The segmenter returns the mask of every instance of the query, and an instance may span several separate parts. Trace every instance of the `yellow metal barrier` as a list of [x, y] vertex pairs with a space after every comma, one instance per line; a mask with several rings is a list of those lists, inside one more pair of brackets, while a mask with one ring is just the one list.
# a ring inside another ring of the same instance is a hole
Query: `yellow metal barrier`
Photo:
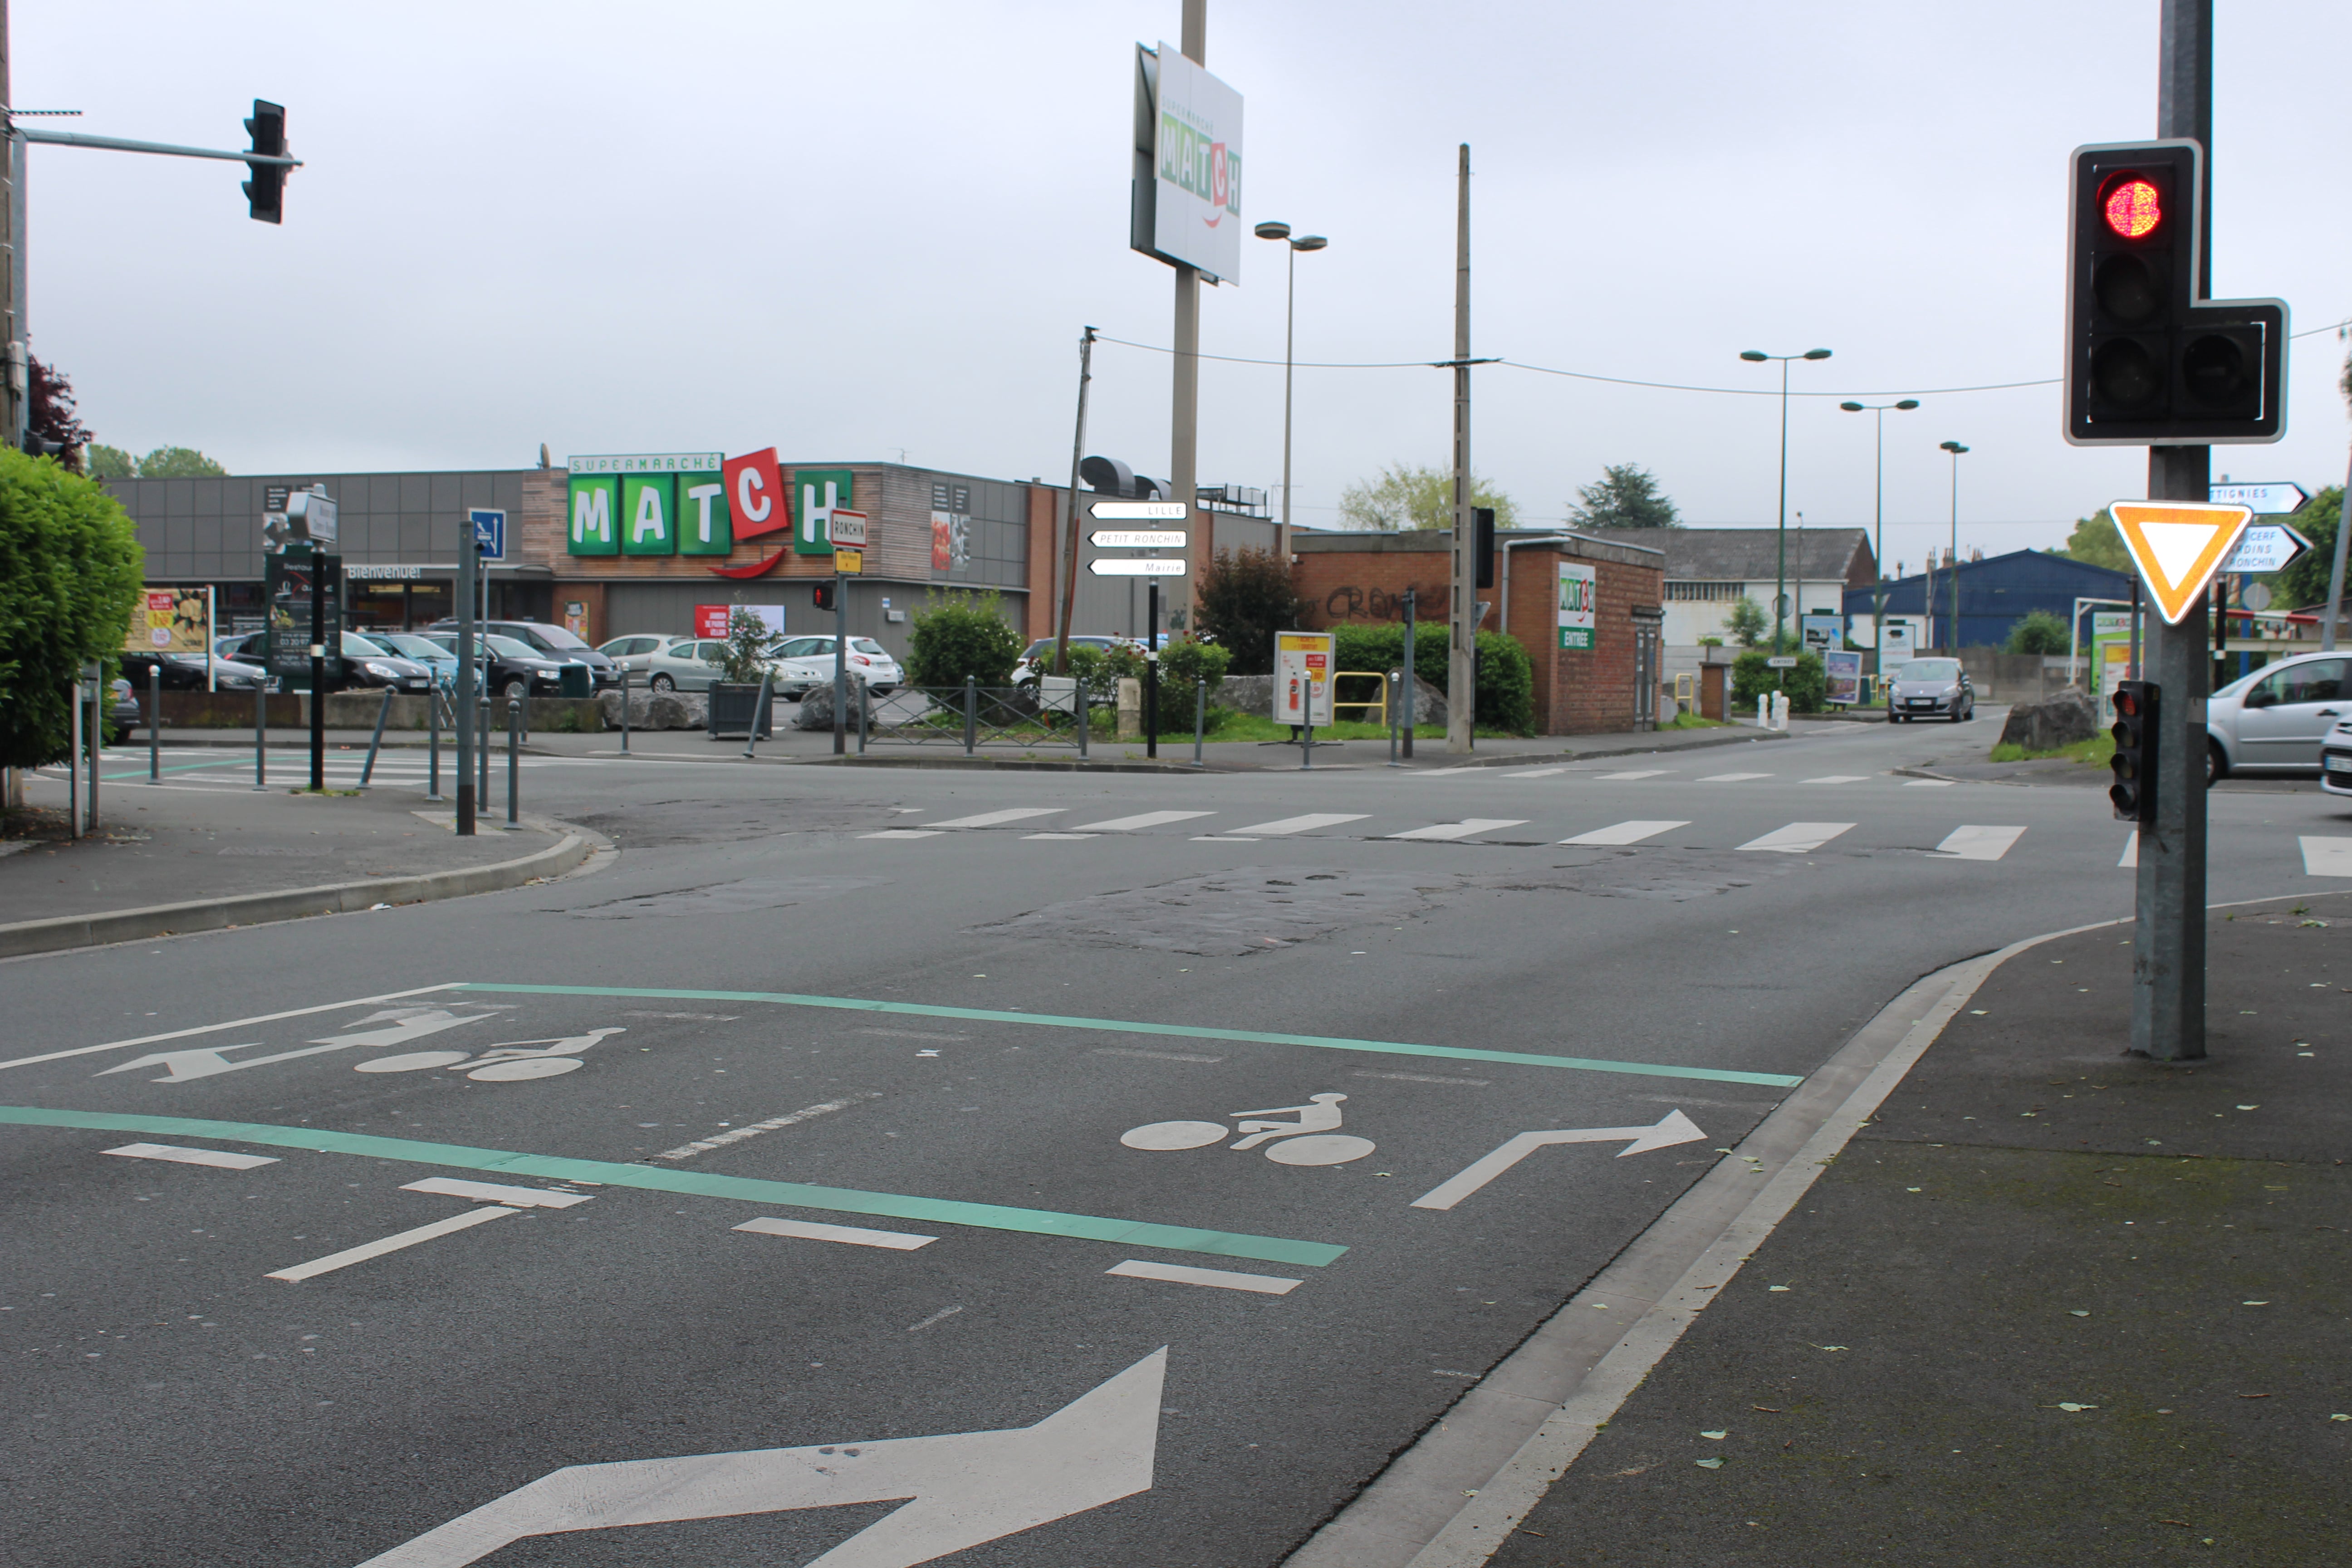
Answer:
[[1377, 701], [1361, 701], [1343, 702], [1337, 700], [1335, 683], [1332, 707], [1335, 721], [1341, 709], [1377, 710], [1377, 718], [1363, 721], [1367, 722], [1376, 722], [1385, 727], [1388, 722], [1388, 695], [1389, 682], [1386, 675], [1379, 672], [1351, 671], [1338, 671], [1333, 680], [1358, 678], [1372, 679], [1378, 682], [1381, 695]]
[[1698, 699], [1697, 687], [1698, 677], [1695, 672], [1677, 673], [1673, 679], [1673, 697], [1677, 705], [1688, 705], [1691, 711], [1696, 711]]

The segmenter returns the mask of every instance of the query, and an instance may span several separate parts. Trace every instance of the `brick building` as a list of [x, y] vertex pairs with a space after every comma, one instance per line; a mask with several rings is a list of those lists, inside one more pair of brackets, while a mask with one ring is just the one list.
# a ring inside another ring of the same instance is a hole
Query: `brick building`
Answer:
[[[1479, 591], [1495, 606], [1481, 626], [1516, 637], [1534, 661], [1535, 729], [1544, 734], [1612, 732], [1644, 727], [1656, 714], [1664, 556], [1654, 546], [1569, 534], [1515, 530], [1498, 537], [1494, 589]], [[1293, 532], [1294, 577], [1315, 627], [1401, 621], [1405, 588], [1415, 589], [1418, 622], [1428, 634], [1444, 637], [1448, 616], [1451, 535], [1436, 531], [1386, 534]], [[1562, 610], [1570, 599], [1581, 601], [1581, 611]]]

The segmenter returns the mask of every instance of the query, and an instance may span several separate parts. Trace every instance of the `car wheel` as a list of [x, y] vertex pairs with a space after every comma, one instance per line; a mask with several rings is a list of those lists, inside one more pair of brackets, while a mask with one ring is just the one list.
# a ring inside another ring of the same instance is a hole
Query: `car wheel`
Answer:
[[652, 677], [648, 684], [651, 689], [657, 692], [673, 692], [676, 689], [676, 683], [673, 678], [666, 673], [657, 673]]
[[2219, 780], [2227, 776], [2229, 770], [2227, 758], [2219, 743], [2209, 739], [2205, 781], [2209, 788]]

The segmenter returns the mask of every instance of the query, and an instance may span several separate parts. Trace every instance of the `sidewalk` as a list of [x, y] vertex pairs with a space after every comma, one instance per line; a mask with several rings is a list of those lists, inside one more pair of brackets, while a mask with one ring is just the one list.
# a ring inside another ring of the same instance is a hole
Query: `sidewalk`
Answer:
[[1493, 1556], [1496, 1568], [1604, 1563], [1752, 1568], [2203, 1562], [2294, 1568], [2343, 1559], [2352, 1515], [2352, 894], [2225, 910], [2210, 918], [2210, 1060], [2168, 1067], [2126, 1058], [2130, 928], [2102, 928], [2023, 951], [1995, 972], [1882, 1107]]
[[26, 781], [35, 836], [0, 844], [0, 956], [145, 937], [489, 890], [571, 868], [592, 848], [586, 837], [539, 818], [517, 832], [499, 831], [500, 814], [486, 814], [478, 837], [458, 839], [446, 820], [425, 821], [412, 791], [314, 796], [289, 793], [297, 777], [273, 760], [274, 787], [266, 794], [159, 790], [110, 776], [101, 786], [100, 831], [77, 841], [65, 837], [65, 785], [37, 773]]

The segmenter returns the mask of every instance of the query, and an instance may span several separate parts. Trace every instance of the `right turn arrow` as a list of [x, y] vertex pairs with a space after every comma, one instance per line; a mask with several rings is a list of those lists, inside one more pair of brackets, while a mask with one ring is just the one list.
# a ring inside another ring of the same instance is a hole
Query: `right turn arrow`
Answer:
[[1447, 1211], [1539, 1148], [1559, 1144], [1626, 1141], [1628, 1145], [1618, 1157], [1703, 1139], [1707, 1135], [1677, 1109], [1652, 1126], [1529, 1131], [1518, 1134], [1415, 1201], [1411, 1206]]

